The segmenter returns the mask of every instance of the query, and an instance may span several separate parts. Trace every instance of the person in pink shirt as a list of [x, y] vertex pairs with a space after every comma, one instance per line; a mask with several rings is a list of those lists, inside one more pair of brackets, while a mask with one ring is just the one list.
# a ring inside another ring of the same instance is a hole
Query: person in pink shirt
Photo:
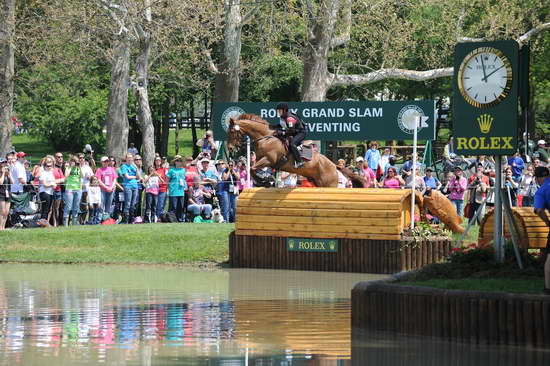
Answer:
[[448, 199], [449, 198], [456, 208], [458, 216], [462, 216], [462, 213], [464, 201], [464, 194], [467, 188], [467, 179], [463, 176], [463, 172], [461, 167], [457, 166], [454, 170], [454, 176], [450, 178], [450, 179], [447, 185], [447, 190], [449, 193]]
[[112, 204], [114, 196], [116, 180], [117, 180], [118, 176], [116, 172], [116, 169], [109, 164], [109, 159], [106, 155], [101, 158], [101, 167], [96, 171], [95, 176], [98, 178], [101, 191], [101, 198], [102, 210], [103, 214], [108, 214], [110, 217], [112, 214]]
[[167, 185], [168, 179], [166, 175], [169, 169], [164, 166], [163, 158], [157, 156], [154, 161], [154, 167], [157, 174], [160, 179], [159, 190], [157, 197], [157, 202], [156, 217], [160, 218], [164, 212], [165, 203], [167, 194]]
[[65, 177], [62, 169], [54, 165], [53, 170], [53, 174], [56, 181], [56, 186], [54, 187], [52, 208], [50, 222], [52, 226], [57, 226], [62, 223], [59, 219], [59, 216], [62, 210], [61, 208], [62, 198], [63, 197], [62, 186], [65, 180]]
[[248, 186], [248, 184], [247, 169], [246, 164], [243, 160], [239, 160], [237, 163], [237, 170], [239, 174], [239, 181], [237, 184], [240, 193], [243, 189], [248, 188], [252, 188]]
[[360, 175], [363, 176], [366, 182], [365, 188], [376, 188], [378, 185], [375, 172], [371, 169], [366, 161], [361, 157], [357, 157], [356, 160], [356, 164], [357, 168], [361, 170]]
[[397, 170], [393, 167], [389, 167], [387, 171], [385, 176], [380, 183], [381, 188], [387, 188], [400, 189], [403, 185], [404, 187], [405, 183], [401, 176], [397, 175]]
[[145, 223], [154, 223], [160, 218], [156, 217], [157, 205], [157, 200], [159, 192], [159, 188], [161, 183], [166, 183], [159, 176], [154, 167], [150, 166], [144, 181], [146, 194], [145, 196], [146, 200], [145, 219]]

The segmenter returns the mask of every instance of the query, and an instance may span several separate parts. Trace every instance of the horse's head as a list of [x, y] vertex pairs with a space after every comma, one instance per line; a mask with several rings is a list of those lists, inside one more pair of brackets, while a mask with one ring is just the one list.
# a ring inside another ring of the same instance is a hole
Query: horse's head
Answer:
[[228, 129], [228, 139], [227, 143], [229, 149], [238, 149], [241, 145], [244, 136], [248, 136], [253, 139], [257, 139], [269, 135], [273, 135], [273, 131], [269, 127], [269, 123], [258, 116], [253, 114], [242, 114], [237, 118], [230, 118]]
[[240, 125], [239, 126], [239, 121], [231, 117], [229, 121], [227, 146], [230, 151], [236, 150], [240, 148], [243, 137], [243, 132]]

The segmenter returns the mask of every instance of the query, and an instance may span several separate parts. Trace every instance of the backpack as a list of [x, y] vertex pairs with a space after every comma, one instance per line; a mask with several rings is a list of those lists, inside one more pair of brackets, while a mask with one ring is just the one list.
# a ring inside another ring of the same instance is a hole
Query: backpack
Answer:
[[161, 222], [166, 223], [177, 223], [178, 221], [176, 216], [175, 213], [171, 212], [168, 212], [161, 215]]

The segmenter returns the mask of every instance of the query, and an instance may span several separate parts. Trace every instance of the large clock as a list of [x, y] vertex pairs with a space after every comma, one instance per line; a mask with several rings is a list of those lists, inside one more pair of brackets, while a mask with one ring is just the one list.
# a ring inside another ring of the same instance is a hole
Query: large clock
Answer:
[[498, 49], [491, 47], [480, 47], [471, 51], [463, 60], [460, 65], [457, 76], [458, 87], [461, 94], [468, 103], [478, 108], [485, 108], [495, 106], [506, 98], [512, 89], [512, 67], [507, 57]]

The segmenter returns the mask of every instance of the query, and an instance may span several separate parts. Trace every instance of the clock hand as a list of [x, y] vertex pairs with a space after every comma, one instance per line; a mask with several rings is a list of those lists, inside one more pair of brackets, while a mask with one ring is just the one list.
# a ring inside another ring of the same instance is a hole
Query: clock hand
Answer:
[[483, 55], [480, 55], [482, 65], [482, 69], [484, 77], [484, 78], [481, 79], [481, 80], [486, 82], [487, 84], [487, 77], [485, 68], [483, 60]]
[[502, 66], [496, 69], [487, 75], [483, 78], [482, 77], [482, 81], [484, 80], [486, 83], [489, 76], [490, 76], [505, 66], [506, 65], [502, 65]]

